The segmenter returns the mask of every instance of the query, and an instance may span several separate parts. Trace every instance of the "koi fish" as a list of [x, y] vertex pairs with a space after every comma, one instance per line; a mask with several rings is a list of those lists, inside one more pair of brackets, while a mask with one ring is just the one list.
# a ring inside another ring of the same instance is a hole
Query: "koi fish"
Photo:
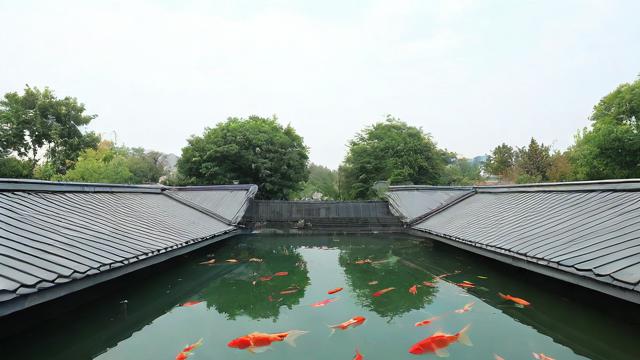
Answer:
[[288, 272], [278, 272], [273, 275], [275, 276], [287, 276], [288, 274]]
[[501, 293], [498, 293], [501, 298], [508, 301], [511, 301], [521, 306], [529, 306], [530, 304], [531, 303], [523, 299], [511, 296], [512, 295], [505, 295]]
[[465, 304], [463, 308], [455, 310], [453, 311], [456, 313], [461, 314], [470, 311], [475, 302], [470, 302], [472, 303]]
[[375, 280], [373, 281], [368, 282], [369, 285], [374, 285], [378, 284], [378, 281]]
[[251, 258], [247, 261], [252, 262], [263, 262], [263, 260], [259, 258]]
[[373, 261], [369, 259], [365, 259], [363, 260], [359, 260], [355, 261], [355, 264], [360, 264], [358, 265], [365, 264], [371, 264], [372, 262]]
[[446, 348], [453, 343], [459, 342], [470, 347], [472, 344], [466, 333], [470, 327], [469, 324], [457, 333], [452, 335], [439, 332], [437, 332], [430, 336], [416, 343], [409, 349], [409, 353], [417, 355], [428, 353], [435, 353], [437, 356], [444, 357], [450, 356]]
[[494, 354], [494, 356], [495, 360], [506, 360], [500, 356], [496, 354]]
[[329, 298], [331, 299], [326, 299], [322, 301], [317, 302], [310, 305], [310, 306], [315, 307], [323, 307], [330, 303], [337, 301], [337, 299], [335, 298]]
[[541, 353], [540, 354], [536, 353], [532, 353], [534, 358], [540, 360], [554, 360], [554, 359]]
[[484, 279], [488, 279], [488, 277], [484, 276], [477, 276], [477, 278]]
[[364, 358], [362, 354], [360, 353], [358, 349], [356, 349], [356, 353], [353, 359], [354, 360], [363, 360]]
[[279, 294], [285, 295], [294, 293], [298, 291], [298, 289], [287, 289], [279, 292], [281, 293]]
[[337, 329], [344, 330], [348, 329], [350, 327], [356, 327], [362, 325], [366, 320], [367, 319], [361, 316], [356, 316], [340, 324], [334, 325], [332, 325], [328, 326], [332, 329], [331, 334], [333, 334]]
[[278, 302], [284, 299], [282, 298], [274, 299], [270, 294], [267, 299], [270, 301], [268, 302]]
[[224, 261], [227, 261], [225, 262], [232, 263], [238, 263], [238, 260], [234, 259], [228, 259]]
[[463, 283], [458, 283], [454, 284], [456, 285], [463, 288], [474, 288], [475, 286], [474, 284], [466, 282], [461, 282]]
[[281, 342], [283, 341], [294, 347], [296, 338], [309, 332], [306, 331], [296, 330], [291, 330], [286, 332], [272, 334], [255, 332], [232, 340], [226, 345], [229, 347], [241, 350], [247, 350], [250, 352], [255, 353], [264, 351], [274, 342]]
[[183, 360], [187, 359], [191, 354], [192, 356], [192, 351], [196, 349], [202, 345], [203, 341], [201, 337], [196, 343], [189, 345], [185, 346], [181, 352], [177, 355], [175, 359], [178, 360]]
[[214, 264], [216, 260], [214, 259], [212, 259], [207, 261], [201, 262], [198, 264], [207, 265], [212, 265]]
[[194, 306], [202, 302], [203, 301], [188, 301], [178, 306], [185, 307], [189, 307]]
[[374, 293], [373, 292], [373, 297], [378, 297], [386, 293], [395, 289], [394, 287], [390, 287], [378, 291]]
[[328, 291], [327, 293], [330, 294], [334, 294], [343, 290], [343, 288], [341, 287], [339, 287]]
[[425, 326], [428, 325], [434, 321], [440, 318], [438, 317], [432, 317], [432, 318], [420, 321], [420, 322], [415, 323], [415, 327]]
[[414, 286], [410, 287], [408, 291], [412, 294], [415, 295], [417, 294], [417, 285], [412, 285]]
[[263, 276], [258, 279], [261, 281], [270, 281], [272, 278], [272, 276]]
[[424, 281], [421, 283], [425, 286], [432, 287], [436, 287], [437, 285], [433, 282]]

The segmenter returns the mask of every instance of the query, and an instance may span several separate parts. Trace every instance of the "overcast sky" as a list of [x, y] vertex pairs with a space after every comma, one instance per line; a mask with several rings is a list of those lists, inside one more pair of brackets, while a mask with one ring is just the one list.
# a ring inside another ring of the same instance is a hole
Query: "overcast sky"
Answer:
[[0, 0], [0, 92], [21, 91], [25, 85], [53, 88], [59, 97], [72, 95], [85, 104], [89, 112], [99, 115], [90, 128], [125, 144], [179, 154], [188, 137], [231, 116], [276, 115], [283, 124], [290, 123], [305, 139], [312, 161], [335, 169], [344, 157], [348, 140], [359, 130], [391, 114], [430, 133], [439, 145], [468, 157], [487, 153], [500, 142], [524, 146], [532, 136], [561, 150], [570, 144], [577, 129], [588, 125], [588, 115], [598, 100], [621, 83], [634, 81], [640, 73], [640, 1], [344, 1], [120, 1], [55, 1], [41, 2]]

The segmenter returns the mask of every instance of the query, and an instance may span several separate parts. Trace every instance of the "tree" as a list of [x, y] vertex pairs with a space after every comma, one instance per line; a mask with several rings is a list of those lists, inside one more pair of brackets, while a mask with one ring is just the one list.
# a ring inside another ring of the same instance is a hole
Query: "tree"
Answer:
[[0, 103], [0, 150], [12, 152], [20, 158], [25, 158], [30, 161], [32, 172], [40, 158], [45, 151], [47, 159], [60, 168], [61, 173], [65, 173], [67, 166], [67, 160], [75, 160], [83, 149], [96, 146], [99, 138], [93, 133], [84, 134], [79, 127], [89, 124], [96, 116], [85, 114], [85, 108], [83, 104], [78, 102], [76, 98], [68, 97], [61, 99], [56, 98], [54, 92], [46, 87], [42, 90], [27, 85], [23, 95], [13, 92], [6, 93]]
[[31, 164], [27, 161], [21, 160], [10, 156], [5, 157], [0, 157], [0, 178], [27, 178], [31, 177]]
[[462, 186], [467, 185], [472, 185], [481, 180], [481, 171], [480, 164], [472, 161], [472, 160], [464, 158], [457, 158], [446, 166], [441, 180], [439, 184], [446, 185], [458, 185]]
[[539, 182], [546, 181], [548, 172], [551, 166], [551, 162], [550, 147], [538, 142], [532, 137], [529, 144], [527, 147], [518, 148], [515, 157], [515, 162], [516, 170], [518, 175], [517, 182], [522, 183]]
[[160, 177], [166, 174], [164, 162], [162, 161], [163, 154], [156, 151], [147, 151], [142, 148], [125, 148], [127, 147], [121, 149], [126, 153], [126, 161], [127, 167], [132, 174], [132, 183], [157, 183]]
[[547, 178], [549, 181], [556, 182], [568, 181], [573, 180], [573, 174], [572, 167], [567, 155], [556, 150], [551, 156], [550, 161], [550, 166], [547, 172]]
[[355, 199], [369, 199], [376, 198], [376, 193], [372, 186], [378, 181], [388, 181], [391, 185], [408, 183], [421, 184], [437, 184], [441, 178], [445, 163], [444, 153], [438, 149], [429, 134], [424, 133], [422, 129], [411, 126], [389, 115], [385, 121], [366, 128], [355, 136], [349, 143], [349, 149], [341, 170], [344, 174], [344, 185], [340, 186], [345, 190], [344, 197]]
[[88, 149], [83, 152], [76, 163], [74, 168], [70, 170], [64, 175], [60, 175], [54, 176], [54, 180], [87, 182], [112, 183], [133, 183], [134, 176], [128, 167], [127, 160], [127, 152], [120, 148], [115, 148], [111, 142], [102, 140], [97, 149]]
[[503, 143], [492, 150], [492, 154], [488, 156], [486, 161], [484, 164], [484, 170], [488, 173], [494, 175], [507, 176], [512, 169], [514, 165], [514, 155], [515, 157], [514, 149], [510, 146], [504, 143]]
[[606, 96], [596, 105], [590, 118], [592, 123], [591, 129], [585, 129], [576, 135], [576, 143], [569, 151], [569, 159], [574, 167], [574, 171], [577, 178], [587, 180], [614, 178], [631, 178], [640, 177], [640, 79], [630, 84], [626, 83], [619, 86], [612, 92]]
[[317, 165], [313, 163], [309, 163], [309, 179], [305, 182], [301, 191], [295, 197], [299, 199], [311, 198], [314, 193], [321, 193], [325, 199], [339, 199], [338, 184], [338, 173], [335, 171], [321, 165]]
[[259, 186], [258, 198], [269, 199], [286, 199], [301, 187], [302, 183], [308, 179], [308, 148], [304, 145], [303, 140], [291, 126], [282, 127], [275, 118], [263, 118], [251, 115], [248, 119], [238, 118], [229, 118], [226, 122], [220, 123], [214, 128], [207, 128], [202, 136], [192, 136], [188, 141], [188, 145], [182, 149], [182, 155], [178, 163], [178, 170], [195, 184], [227, 184], [237, 181], [241, 183], [252, 183]]

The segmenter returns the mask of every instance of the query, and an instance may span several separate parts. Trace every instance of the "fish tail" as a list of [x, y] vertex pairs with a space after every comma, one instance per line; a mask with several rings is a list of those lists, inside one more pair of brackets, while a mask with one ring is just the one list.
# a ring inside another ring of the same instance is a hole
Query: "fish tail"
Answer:
[[295, 341], [297, 337], [308, 333], [308, 331], [296, 330], [291, 330], [287, 332], [287, 337], [283, 340], [288, 344], [293, 347], [296, 347]]
[[458, 341], [464, 345], [468, 346], [472, 346], [473, 345], [468, 335], [467, 336], [467, 331], [468, 331], [471, 325], [469, 324], [470, 325], [466, 325], [458, 334]]

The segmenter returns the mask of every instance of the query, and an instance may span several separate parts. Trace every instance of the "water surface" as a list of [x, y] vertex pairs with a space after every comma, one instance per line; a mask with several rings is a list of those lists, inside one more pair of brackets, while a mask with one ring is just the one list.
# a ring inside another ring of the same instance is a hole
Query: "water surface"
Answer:
[[[453, 334], [470, 323], [469, 335], [474, 345], [453, 344], [447, 349], [452, 359], [493, 359], [495, 353], [506, 359], [532, 359], [532, 352], [543, 353], [556, 359], [640, 359], [640, 351], [635, 343], [640, 333], [636, 306], [623, 303], [479, 257], [445, 245], [402, 235], [372, 235], [292, 236], [261, 235], [234, 237], [165, 265], [117, 281], [117, 287], [110, 285], [81, 295], [83, 303], [67, 307], [67, 311], [44, 321], [31, 322], [23, 329], [8, 330], [12, 325], [4, 324], [0, 350], [6, 359], [173, 359], [185, 345], [204, 338], [204, 343], [189, 359], [353, 359], [356, 347], [369, 359], [397, 359], [436, 358], [434, 354], [418, 356], [407, 353], [411, 345], [437, 331]], [[275, 342], [268, 351], [256, 355], [227, 347], [229, 340], [255, 331], [271, 333], [294, 330], [310, 331], [297, 340], [297, 347]], [[368, 320], [361, 326], [330, 335], [328, 325], [341, 323], [355, 316], [363, 316]], [[521, 308], [498, 297], [497, 292], [508, 293], [531, 301], [531, 307]], [[447, 273], [455, 273], [436, 282], [436, 287], [419, 286], [416, 295], [408, 293], [411, 286]], [[333, 296], [338, 300], [317, 309], [309, 305]], [[436, 316], [442, 317], [426, 327], [414, 327], [415, 323]], [[372, 297], [373, 292], [388, 287], [397, 288], [379, 297]], [[460, 315], [453, 311], [473, 302], [472, 310]], [[464, 289], [454, 284], [465, 281], [473, 282], [476, 288]], [[278, 272], [289, 273], [266, 281], [258, 279]], [[327, 291], [338, 286], [345, 290], [329, 296]], [[210, 266], [199, 263], [216, 258], [216, 264]], [[189, 301], [200, 302], [193, 306], [178, 306]], [[226, 263], [225, 259], [237, 259], [239, 263]], [[374, 263], [356, 264], [368, 258]], [[287, 290], [296, 290], [288, 295], [279, 293]], [[249, 262], [250, 257], [263, 262]]]

